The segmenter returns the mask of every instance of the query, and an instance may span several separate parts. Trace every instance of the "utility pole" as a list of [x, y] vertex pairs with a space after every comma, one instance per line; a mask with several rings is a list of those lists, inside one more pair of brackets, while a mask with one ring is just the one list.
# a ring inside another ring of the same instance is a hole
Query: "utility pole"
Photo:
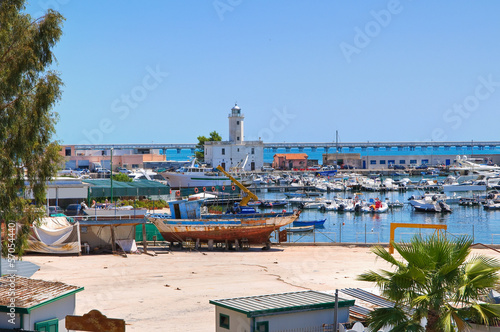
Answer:
[[110, 166], [111, 170], [110, 177], [110, 196], [111, 205], [113, 202], [113, 147], [111, 147], [110, 152], [111, 150]]

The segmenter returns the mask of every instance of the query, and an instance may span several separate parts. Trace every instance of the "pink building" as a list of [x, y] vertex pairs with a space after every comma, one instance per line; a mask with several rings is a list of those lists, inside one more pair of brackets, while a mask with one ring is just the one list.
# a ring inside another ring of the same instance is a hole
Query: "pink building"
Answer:
[[[89, 168], [92, 163], [99, 163], [103, 164], [104, 168], [108, 168], [111, 161], [111, 150], [76, 150], [74, 145], [62, 145], [61, 148], [60, 155], [64, 156], [66, 165], [70, 165], [71, 168]], [[116, 149], [113, 153], [113, 168], [119, 167], [130, 168], [145, 168], [145, 163], [152, 162], [162, 162], [166, 161], [166, 156], [158, 153], [158, 151], [151, 150], [145, 151], [137, 151], [133, 149], [121, 150]]]
[[294, 169], [307, 169], [307, 163], [308, 155], [305, 153], [285, 153], [283, 154], [275, 154], [273, 158], [273, 162], [272, 167], [275, 169], [289, 170]]

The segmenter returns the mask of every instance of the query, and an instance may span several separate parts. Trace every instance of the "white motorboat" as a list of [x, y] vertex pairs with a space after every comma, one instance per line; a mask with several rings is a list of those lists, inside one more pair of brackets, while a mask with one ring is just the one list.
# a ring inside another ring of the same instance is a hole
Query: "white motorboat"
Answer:
[[483, 206], [483, 208], [486, 210], [500, 210], [500, 203], [497, 203], [490, 199], [489, 198]]
[[381, 200], [377, 200], [372, 204], [363, 206], [361, 210], [364, 212], [371, 213], [384, 213], [388, 211], [389, 207], [389, 205], [385, 202], [379, 201]]
[[[195, 165], [195, 159], [189, 167], [183, 167], [173, 172], [166, 172], [162, 174], [165, 177], [172, 188], [201, 187], [207, 187], [209, 188], [214, 187], [231, 186], [231, 181], [227, 176], [222, 175], [213, 168], [200, 166]], [[241, 180], [237, 177], [234, 177], [238, 180]]]
[[448, 204], [442, 199], [439, 199], [438, 195], [432, 195], [428, 194], [419, 199], [410, 199], [409, 202], [413, 207], [415, 211], [428, 212], [450, 212], [452, 211]]
[[118, 206], [114, 204], [102, 204], [98, 203], [91, 207], [84, 206], [84, 211], [87, 216], [91, 218], [98, 218], [103, 217], [108, 219], [112, 217], [115, 217], [119, 219], [127, 219], [144, 218], [148, 211], [146, 208], [135, 208], [132, 206]]

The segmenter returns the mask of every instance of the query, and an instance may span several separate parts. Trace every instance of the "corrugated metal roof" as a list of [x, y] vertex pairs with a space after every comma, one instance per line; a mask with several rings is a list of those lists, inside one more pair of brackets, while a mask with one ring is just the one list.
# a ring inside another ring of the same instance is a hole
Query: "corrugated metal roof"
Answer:
[[10, 305], [11, 294], [8, 293], [12, 291], [11, 285], [15, 287], [15, 305], [17, 309], [25, 309], [23, 310], [16, 310], [16, 312], [27, 313], [34, 308], [54, 300], [83, 290], [83, 287], [75, 286], [57, 282], [33, 279], [17, 276], [13, 279], [5, 276], [0, 278], [0, 308]]
[[[136, 180], [138, 181], [129, 182], [113, 181], [113, 197], [120, 197], [147, 196], [154, 195], [166, 195], [170, 193], [170, 186], [161, 183], [156, 181], [144, 180]], [[90, 184], [89, 192], [91, 197], [111, 197], [111, 183], [110, 179], [87, 179], [82, 181], [89, 184]]]
[[[328, 294], [315, 291], [302, 291], [295, 292], [236, 298], [223, 299], [219, 300], [210, 300], [210, 303], [219, 306], [243, 313], [250, 317], [254, 317], [290, 311], [311, 310], [316, 310], [334, 308], [335, 304], [335, 296]], [[346, 300], [339, 298], [339, 307], [351, 306], [354, 305], [354, 300]]]

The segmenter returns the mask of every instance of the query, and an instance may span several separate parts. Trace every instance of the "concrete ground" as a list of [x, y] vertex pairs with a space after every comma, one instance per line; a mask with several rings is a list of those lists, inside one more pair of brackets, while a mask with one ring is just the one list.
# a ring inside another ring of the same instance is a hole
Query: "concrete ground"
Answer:
[[[356, 280], [356, 276], [371, 269], [376, 270], [389, 267], [372, 253], [368, 247], [316, 246], [305, 247], [299, 246], [284, 247], [275, 246], [266, 252], [256, 248], [245, 251], [176, 251], [158, 250], [158, 255], [154, 257], [144, 254], [130, 254], [126, 258], [116, 255], [50, 256], [28, 255], [23, 259], [40, 265], [40, 270], [31, 278], [62, 282], [73, 285], [82, 286], [86, 289], [77, 294], [77, 314], [81, 315], [96, 308], [109, 318], [123, 318], [126, 322], [128, 331], [213, 331], [215, 327], [215, 309], [208, 300], [296, 291], [308, 289], [322, 291], [353, 287], [367, 288], [375, 285]], [[490, 250], [480, 252], [498, 258], [500, 254]]]

